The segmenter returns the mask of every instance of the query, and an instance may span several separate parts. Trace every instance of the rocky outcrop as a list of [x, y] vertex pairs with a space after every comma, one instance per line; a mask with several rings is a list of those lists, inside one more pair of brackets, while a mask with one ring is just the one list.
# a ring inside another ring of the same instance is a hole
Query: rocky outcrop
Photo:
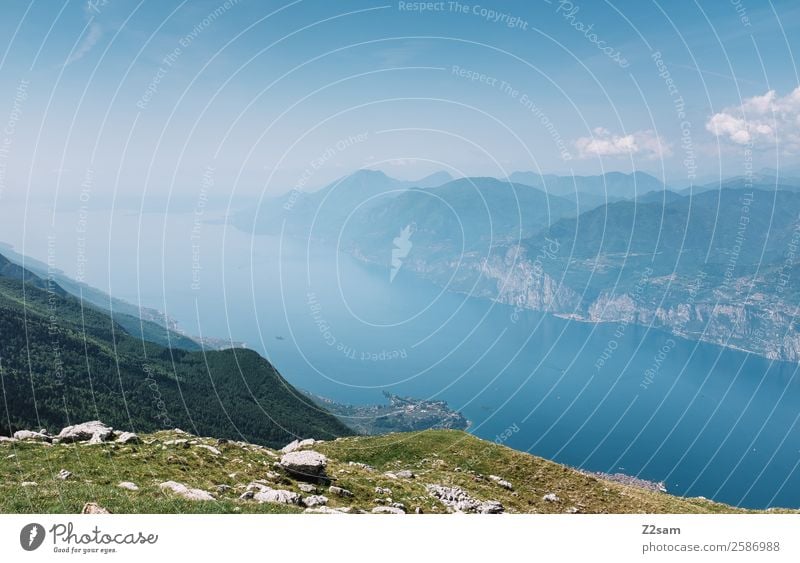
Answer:
[[480, 501], [474, 498], [463, 489], [459, 487], [451, 487], [433, 484], [426, 487], [429, 494], [437, 499], [447, 508], [449, 512], [466, 513], [493, 514], [504, 513], [504, 508], [502, 504], [496, 500]]
[[323, 455], [317, 452], [311, 451], [293, 451], [282, 456], [280, 460], [280, 467], [292, 475], [299, 478], [309, 480], [323, 480], [327, 478], [325, 471], [327, 466], [327, 458]]

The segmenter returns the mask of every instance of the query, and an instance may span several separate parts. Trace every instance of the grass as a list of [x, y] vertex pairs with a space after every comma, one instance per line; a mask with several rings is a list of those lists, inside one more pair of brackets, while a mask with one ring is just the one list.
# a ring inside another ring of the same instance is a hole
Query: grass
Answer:
[[[299, 507], [239, 500], [249, 482], [269, 478], [271, 487], [302, 493], [297, 482], [273, 466], [281, 453], [259, 446], [238, 442], [220, 443], [215, 440], [166, 431], [143, 436], [143, 445], [97, 444], [46, 445], [34, 443], [0, 442], [0, 513], [77, 513], [86, 502], [95, 502], [115, 513], [300, 513]], [[747, 511], [702, 499], [682, 498], [615, 483], [579, 473], [573, 469], [476, 438], [463, 432], [442, 430], [371, 437], [350, 437], [317, 444], [313, 448], [329, 457], [328, 472], [336, 485], [352, 492], [353, 497], [338, 497], [319, 485], [318, 492], [329, 497], [329, 507], [354, 507], [368, 512], [381, 504], [402, 503], [408, 512], [445, 513], [446, 508], [427, 493], [426, 483], [461, 487], [478, 500], [499, 500], [509, 513], [738, 513]], [[189, 501], [160, 490], [159, 484], [170, 479], [213, 493], [216, 501]], [[417, 476], [412, 479], [395, 479], [385, 473], [408, 469]], [[494, 474], [514, 484], [511, 492], [488, 478]], [[118, 487], [119, 481], [133, 481], [141, 489], [133, 492]], [[56, 478], [62, 468], [74, 474], [66, 481]], [[542, 498], [552, 492], [560, 499], [553, 503]], [[217, 494], [217, 485], [228, 485], [231, 489]], [[218, 447], [220, 456], [199, 445]], [[392, 490], [376, 494], [376, 487]], [[190, 440], [185, 443], [169, 443], [175, 440]], [[27, 481], [37, 485], [22, 486]]]

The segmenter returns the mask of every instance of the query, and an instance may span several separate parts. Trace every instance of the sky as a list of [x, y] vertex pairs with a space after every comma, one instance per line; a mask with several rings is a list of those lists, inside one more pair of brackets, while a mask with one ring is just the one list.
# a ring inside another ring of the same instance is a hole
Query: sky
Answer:
[[89, 198], [126, 203], [148, 198], [195, 199], [207, 190], [231, 199], [283, 193], [299, 185], [317, 187], [360, 168], [380, 169], [397, 178], [414, 179], [442, 169], [457, 176], [503, 176], [522, 169], [561, 175], [646, 170], [678, 188], [769, 167], [787, 173], [800, 169], [800, 80], [794, 58], [800, 41], [800, 4], [792, 1], [577, 1], [555, 0], [456, 2], [329, 1], [325, 0], [79, 1], [57, 3], [42, 0], [4, 2], [0, 33], [0, 201], [38, 200], [69, 207]]

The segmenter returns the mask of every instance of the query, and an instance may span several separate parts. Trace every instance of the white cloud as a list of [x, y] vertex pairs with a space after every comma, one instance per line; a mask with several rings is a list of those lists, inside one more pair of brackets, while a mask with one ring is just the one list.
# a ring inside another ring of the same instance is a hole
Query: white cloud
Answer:
[[64, 64], [65, 67], [83, 58], [87, 54], [88, 54], [101, 38], [103, 34], [101, 26], [96, 23], [91, 23], [87, 34], [78, 46]]
[[666, 143], [652, 130], [643, 130], [624, 135], [615, 135], [605, 128], [598, 127], [592, 130], [592, 136], [578, 138], [574, 143], [581, 158], [586, 158], [598, 156], [608, 156], [641, 155], [647, 158], [657, 158], [671, 155], [670, 146]]
[[738, 145], [752, 145], [756, 147], [764, 147], [780, 145], [789, 152], [800, 152], [800, 86], [786, 96], [780, 98], [773, 89], [760, 96], [756, 96], [746, 99], [741, 105], [728, 108], [710, 117], [706, 124], [706, 129], [718, 137], [724, 138]]

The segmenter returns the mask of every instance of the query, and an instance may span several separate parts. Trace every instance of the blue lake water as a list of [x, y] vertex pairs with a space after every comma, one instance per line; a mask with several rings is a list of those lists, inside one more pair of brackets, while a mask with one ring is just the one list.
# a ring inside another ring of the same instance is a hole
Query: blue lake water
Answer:
[[[800, 389], [795, 364], [776, 362], [716, 346], [681, 340], [659, 331], [635, 326], [591, 325], [532, 312], [520, 312], [483, 300], [444, 291], [403, 271], [390, 283], [387, 270], [366, 266], [327, 247], [268, 237], [255, 237], [217, 225], [195, 223], [193, 216], [121, 215], [112, 222], [96, 217], [88, 222], [94, 236], [81, 251], [85, 259], [80, 266], [86, 281], [119, 297], [166, 311], [190, 333], [236, 339], [265, 354], [294, 385], [345, 403], [380, 403], [382, 390], [415, 397], [443, 399], [474, 422], [470, 431], [481, 437], [574, 466], [600, 471], [620, 472], [666, 483], [670, 493], [706, 497], [745, 507], [800, 506]], [[14, 235], [11, 230], [1, 238], [37, 258], [46, 256], [46, 231], [57, 237], [58, 265], [73, 276], [77, 268], [73, 213], [63, 215], [42, 234]]]

